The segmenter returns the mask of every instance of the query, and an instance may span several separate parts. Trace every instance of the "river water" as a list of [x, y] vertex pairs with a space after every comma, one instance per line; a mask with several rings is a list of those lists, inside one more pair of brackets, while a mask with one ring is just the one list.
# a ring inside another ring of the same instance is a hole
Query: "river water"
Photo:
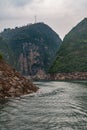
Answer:
[[53, 81], [49, 82], [35, 82], [36, 85], [40, 87], [39, 91], [36, 93], [25, 96], [18, 98], [10, 99], [0, 100], [0, 130], [87, 130], [87, 84], [84, 80], [84, 82], [58, 82]]

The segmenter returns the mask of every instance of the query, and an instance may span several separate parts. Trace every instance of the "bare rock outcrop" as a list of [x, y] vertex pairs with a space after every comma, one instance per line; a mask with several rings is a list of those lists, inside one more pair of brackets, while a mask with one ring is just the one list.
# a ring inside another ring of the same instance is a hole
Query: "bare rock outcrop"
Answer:
[[6, 63], [4, 62], [6, 61], [0, 60], [0, 98], [13, 97], [15, 97], [27, 94], [34, 92], [36, 92], [38, 89], [38, 87], [37, 87], [31, 82], [27, 79], [19, 74], [16, 70], [12, 68]]

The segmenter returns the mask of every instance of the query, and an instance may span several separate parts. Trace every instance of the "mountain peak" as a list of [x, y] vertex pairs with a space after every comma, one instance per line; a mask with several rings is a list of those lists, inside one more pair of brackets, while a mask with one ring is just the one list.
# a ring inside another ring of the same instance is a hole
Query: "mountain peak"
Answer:
[[0, 41], [0, 50], [5, 58], [14, 68], [20, 72], [25, 75], [35, 75], [39, 73], [39, 71], [42, 72], [43, 70], [43, 73], [47, 71], [48, 68], [52, 62], [52, 59], [54, 59], [54, 57], [61, 44], [62, 41], [61, 40], [57, 33], [54, 31], [47, 25], [43, 23], [37, 23], [33, 24], [29, 24], [25, 26], [18, 28], [17, 27], [14, 29], [9, 29], [2, 32], [1, 35], [5, 41], [3, 40]]
[[86, 17], [82, 20], [87, 21], [87, 18]]
[[87, 18], [85, 18], [77, 25], [84, 25], [85, 27], [85, 23], [87, 26]]
[[65, 37], [59, 51], [58, 51], [56, 60], [55, 60], [53, 65], [50, 69], [50, 72], [54, 73], [61, 72], [68, 72], [66, 73], [73, 72], [87, 72], [87, 18], [86, 18], [83, 20], [72, 29]]

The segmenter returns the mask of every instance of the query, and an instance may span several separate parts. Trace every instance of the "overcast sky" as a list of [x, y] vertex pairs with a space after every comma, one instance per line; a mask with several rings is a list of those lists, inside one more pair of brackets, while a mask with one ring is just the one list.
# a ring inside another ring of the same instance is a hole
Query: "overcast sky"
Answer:
[[29, 23], [34, 23], [35, 21], [35, 14], [37, 17], [37, 22], [43, 22], [49, 25], [52, 29], [58, 33], [61, 38], [63, 38], [72, 28], [73, 27], [85, 17], [87, 17], [87, 0], [0, 0], [0, 31], [1, 31], [5, 28], [9, 28], [9, 27], [13, 28], [13, 27], [25, 25]]

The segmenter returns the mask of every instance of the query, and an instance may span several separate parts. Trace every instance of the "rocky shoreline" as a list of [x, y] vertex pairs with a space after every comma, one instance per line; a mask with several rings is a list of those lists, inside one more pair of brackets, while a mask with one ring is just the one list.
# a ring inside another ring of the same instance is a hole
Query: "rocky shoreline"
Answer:
[[71, 73], [62, 73], [52, 74], [48, 74], [46, 78], [48, 79], [46, 80], [87, 80], [87, 72], [73, 72]]
[[34, 85], [34, 84], [24, 77], [19, 74], [16, 70], [12, 68], [6, 63], [4, 62], [6, 61], [0, 60], [0, 98], [15, 97], [21, 96], [22, 95], [29, 94], [33, 92], [36, 92], [39, 88]]
[[63, 81], [64, 80], [87, 80], [87, 72], [74, 72], [70, 73], [59, 73], [51, 74], [47, 74], [43, 73], [38, 75], [28, 77], [29, 79], [38, 80], [55, 80], [55, 81], [59, 80]]
[[23, 95], [29, 94], [37, 91], [39, 88], [34, 85], [29, 79], [33, 78], [31, 79], [36, 80], [56, 80], [54, 81], [62, 80], [60, 81], [69, 80], [87, 80], [87, 72], [80, 72], [64, 73], [48, 74], [42, 73], [41, 71], [38, 75], [34, 76], [30, 77], [32, 76], [30, 76], [26, 78], [19, 73], [14, 69], [10, 67], [7, 63], [4, 62], [6, 61], [0, 60], [0, 98], [15, 97], [17, 97]]

